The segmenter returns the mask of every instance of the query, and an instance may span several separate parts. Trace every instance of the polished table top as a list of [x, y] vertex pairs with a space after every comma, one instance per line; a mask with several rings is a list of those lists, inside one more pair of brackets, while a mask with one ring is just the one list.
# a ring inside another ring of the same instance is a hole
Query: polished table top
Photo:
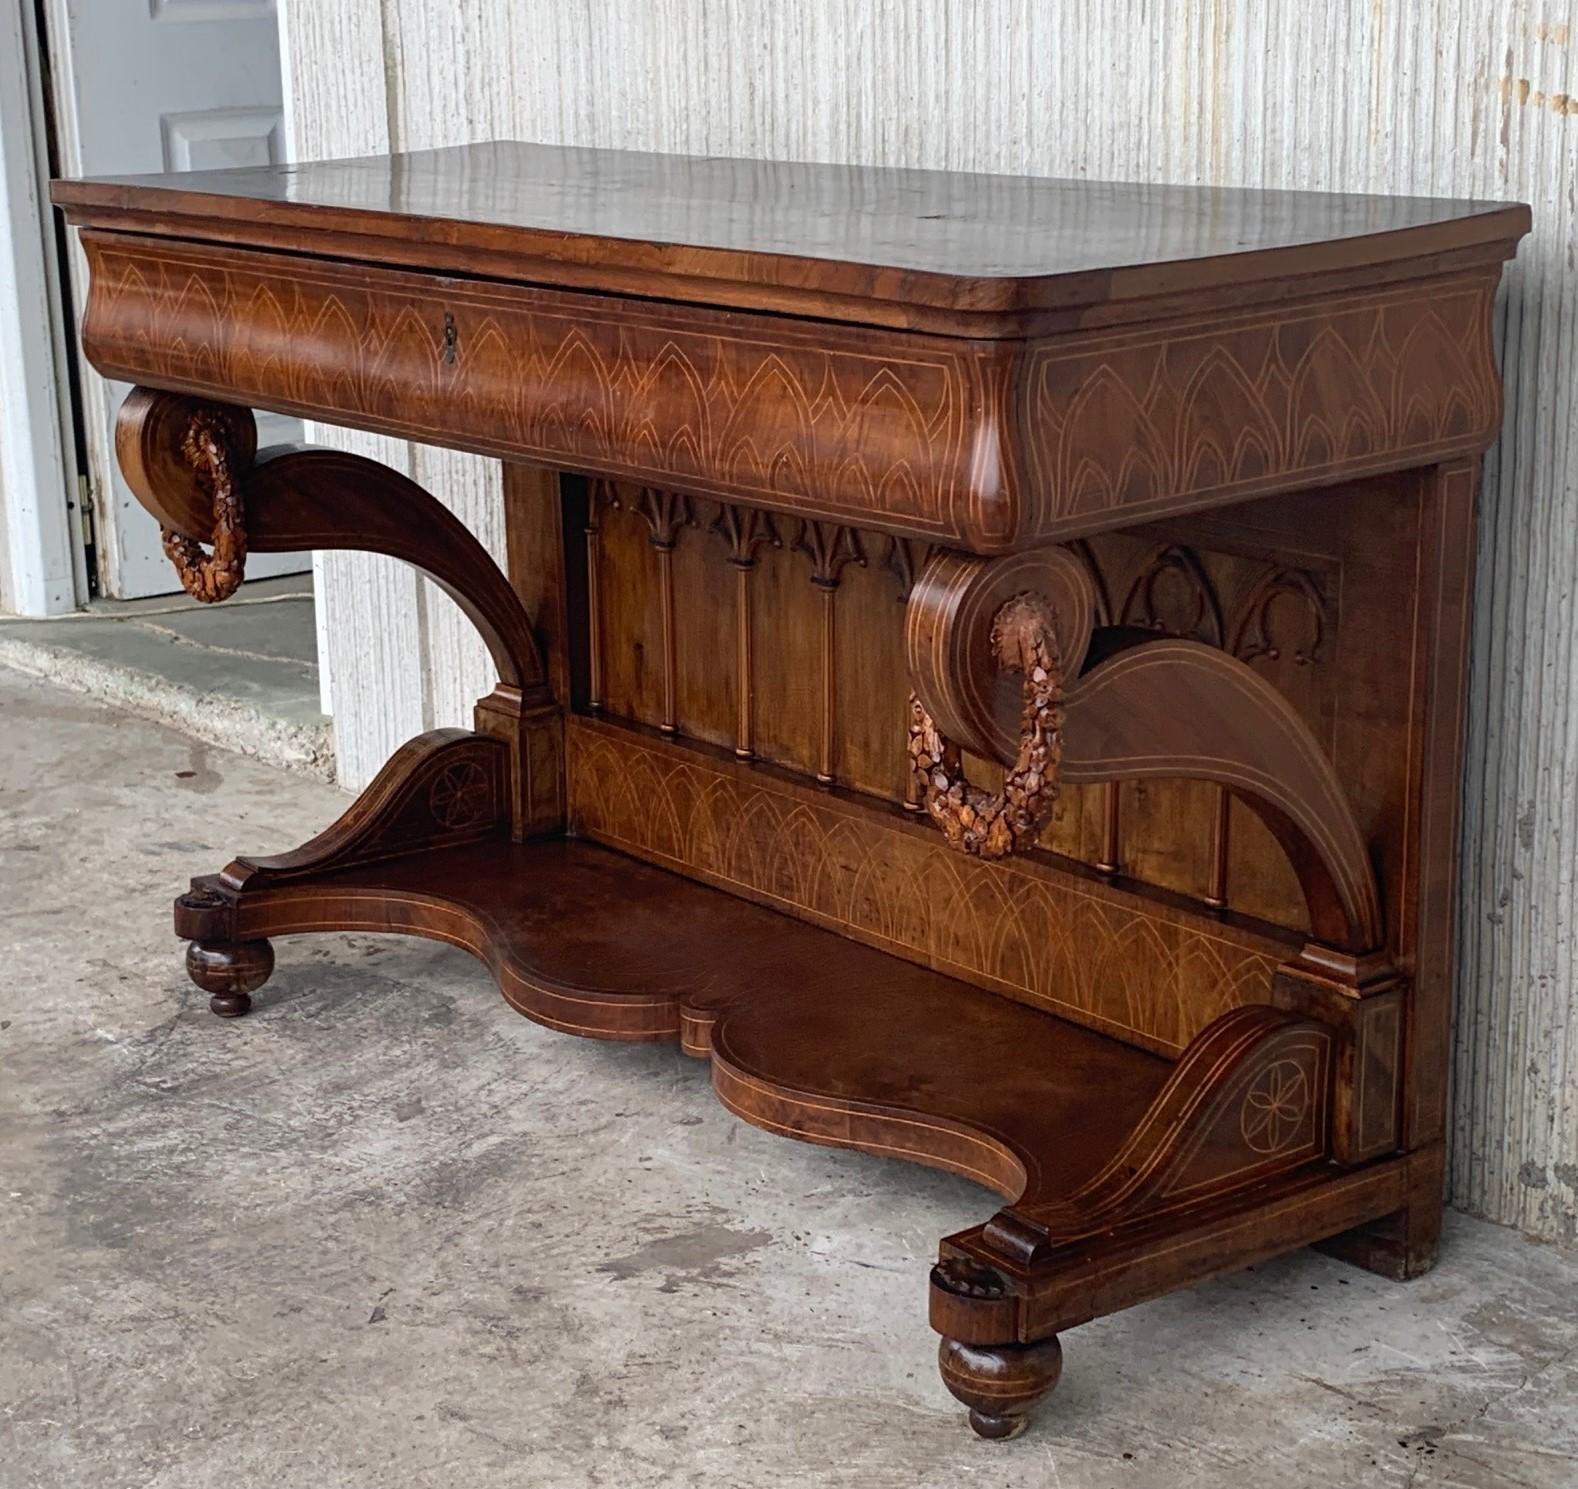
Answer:
[[362, 160], [54, 185], [54, 196], [83, 234], [93, 280], [83, 345], [97, 368], [129, 382], [794, 513], [986, 553], [1000, 553], [1277, 491], [1427, 463], [1483, 448], [1500, 418], [1490, 339], [1491, 296], [1529, 216], [1522, 205], [1085, 182], [640, 154], [502, 142]]
[[548, 282], [569, 282], [576, 265], [654, 275], [653, 295], [759, 306], [772, 287], [962, 311], [1062, 309], [1169, 293], [1252, 285], [1289, 274], [1377, 265], [1514, 238], [1527, 229], [1527, 208], [1492, 202], [1122, 183], [642, 153], [503, 141], [353, 160], [55, 183], [54, 197], [78, 221], [215, 241], [249, 242], [451, 270], [477, 269]]

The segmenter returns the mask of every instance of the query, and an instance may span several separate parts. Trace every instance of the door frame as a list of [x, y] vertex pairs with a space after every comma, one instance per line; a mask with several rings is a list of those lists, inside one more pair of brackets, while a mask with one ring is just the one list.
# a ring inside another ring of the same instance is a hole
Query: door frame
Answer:
[[[92, 579], [97, 594], [112, 593], [107, 580], [120, 569], [120, 538], [112, 507], [115, 491], [111, 462], [116, 459], [108, 433], [111, 428], [111, 393], [108, 381], [84, 360], [76, 367], [75, 392], [87, 497], [92, 504], [96, 572]], [[70, 35], [67, 8], [71, 0], [39, 0], [46, 36], [57, 39], [48, 49], [49, 76], [46, 83], [56, 101], [75, 97], [71, 48], [62, 40]], [[57, 106], [54, 111], [56, 158], [62, 175], [80, 175], [81, 147], [73, 108]], [[88, 264], [77, 232], [65, 233], [60, 268], [66, 278], [66, 302], [76, 306], [76, 293], [88, 285]]]
[[[156, 527], [136, 503], [120, 476], [114, 445], [115, 411], [127, 388], [78, 358], [71, 395], [76, 422], [76, 447], [86, 480], [86, 497], [92, 507], [92, 580], [96, 595], [127, 598], [178, 593], [179, 584], [159, 553]], [[71, 177], [105, 172], [92, 110], [84, 93], [97, 97], [84, 83], [99, 80], [104, 50], [93, 46], [92, 6], [80, 0], [36, 0], [42, 34], [45, 95], [51, 100], [53, 164], [58, 174]], [[267, 30], [276, 46], [283, 41], [283, 6], [276, 0], [155, 0], [151, 13], [149, 0], [116, 0], [141, 12], [143, 22], [174, 21], [191, 45], [198, 34], [224, 32], [209, 23], [235, 21]], [[88, 300], [89, 270], [79, 233], [64, 232], [60, 267], [66, 298], [80, 312]], [[260, 555], [248, 574], [253, 579], [306, 571], [311, 565], [306, 555]], [[280, 152], [289, 158], [289, 120], [284, 107], [284, 59], [280, 59]], [[261, 112], [243, 107], [203, 109], [207, 117], [229, 116], [231, 123]], [[148, 163], [135, 169], [171, 170], [173, 134], [164, 132], [163, 164]], [[299, 433], [259, 429], [265, 443], [300, 439]], [[162, 122], [172, 126], [182, 115], [162, 113]]]
[[80, 488], [67, 341], [67, 316], [54, 214], [46, 193], [50, 174], [42, 53], [31, 0], [0, 0], [0, 266], [0, 424], [0, 606], [20, 615], [45, 616], [76, 610], [89, 596], [84, 537], [78, 506]]

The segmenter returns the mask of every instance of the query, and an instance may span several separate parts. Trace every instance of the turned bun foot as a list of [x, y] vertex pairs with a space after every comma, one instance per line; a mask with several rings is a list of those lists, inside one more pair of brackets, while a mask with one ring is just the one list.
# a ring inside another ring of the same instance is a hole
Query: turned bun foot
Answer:
[[268, 939], [226, 943], [189, 942], [186, 956], [186, 968], [194, 983], [210, 995], [210, 1010], [220, 1017], [238, 1017], [248, 1012], [251, 1005], [250, 995], [267, 981], [274, 967], [274, 951]]
[[1062, 1350], [1056, 1337], [1026, 1345], [974, 1346], [943, 1337], [939, 1350], [939, 1367], [943, 1382], [952, 1395], [969, 1409], [970, 1426], [981, 1437], [993, 1440], [1013, 1438], [1026, 1429], [1030, 1409], [1056, 1386], [1062, 1369]]

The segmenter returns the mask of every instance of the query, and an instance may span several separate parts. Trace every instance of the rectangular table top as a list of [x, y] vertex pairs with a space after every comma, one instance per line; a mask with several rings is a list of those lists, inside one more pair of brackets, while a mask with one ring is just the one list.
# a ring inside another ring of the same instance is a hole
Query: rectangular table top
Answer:
[[1384, 266], [1515, 239], [1528, 229], [1527, 207], [1492, 202], [1104, 182], [642, 153], [503, 141], [361, 159], [54, 183], [53, 196], [76, 223], [541, 283], [637, 291], [653, 297], [891, 322], [894, 302], [921, 310], [995, 315], [1068, 310], [1154, 296], [1254, 286], [1296, 275]]
[[1530, 219], [1523, 205], [1092, 182], [643, 154], [502, 142], [352, 161], [55, 184], [53, 195], [83, 232], [93, 281], [82, 334], [89, 361], [110, 377], [221, 402], [284, 412], [992, 554], [1258, 496], [1478, 453], [1501, 420], [1490, 327], [1495, 283]]

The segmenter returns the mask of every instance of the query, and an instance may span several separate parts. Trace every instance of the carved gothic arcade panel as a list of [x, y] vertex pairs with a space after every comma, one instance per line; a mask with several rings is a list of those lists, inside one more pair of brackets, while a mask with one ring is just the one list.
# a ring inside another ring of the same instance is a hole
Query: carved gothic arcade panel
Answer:
[[[902, 647], [903, 604], [927, 544], [624, 484], [591, 482], [596, 533], [570, 532], [568, 562], [597, 570], [589, 586], [587, 623], [603, 716], [637, 722], [879, 798], [914, 806], [904, 758], [909, 696]], [[1364, 744], [1398, 723], [1406, 701], [1365, 638], [1412, 596], [1412, 501], [1376, 503], [1374, 481], [1249, 504], [1231, 514], [1139, 528], [1069, 545], [1094, 576], [1100, 622], [1200, 640], [1242, 659], [1288, 698], [1339, 767], [1362, 829], [1384, 865], [1392, 857], [1405, 771], [1394, 747], [1378, 756]], [[1041, 842], [1053, 853], [1292, 930], [1307, 928], [1303, 896], [1283, 853], [1259, 819], [1208, 782], [1141, 781], [1115, 786], [1065, 787]], [[1002, 777], [995, 763], [971, 758], [971, 777], [992, 790]]]

